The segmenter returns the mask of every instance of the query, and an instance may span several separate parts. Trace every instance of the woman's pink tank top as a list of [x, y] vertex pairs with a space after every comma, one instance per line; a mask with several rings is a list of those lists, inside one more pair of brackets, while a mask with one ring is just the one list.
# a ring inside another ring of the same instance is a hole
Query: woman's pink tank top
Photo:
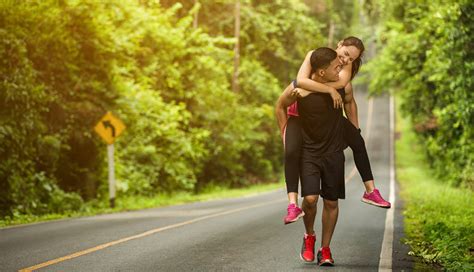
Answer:
[[298, 111], [297, 102], [294, 102], [294, 103], [290, 105], [287, 109], [287, 115], [290, 116], [299, 116]]

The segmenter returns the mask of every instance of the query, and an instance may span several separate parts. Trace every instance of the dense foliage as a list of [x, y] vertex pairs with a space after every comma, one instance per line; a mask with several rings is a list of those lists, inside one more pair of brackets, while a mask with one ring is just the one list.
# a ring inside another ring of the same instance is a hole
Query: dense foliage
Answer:
[[473, 51], [474, 41], [474, 2], [469, 0], [453, 1], [398, 1], [368, 1], [367, 6], [373, 20], [379, 21], [380, 25], [378, 32], [379, 52], [377, 60], [368, 67], [372, 74], [371, 90], [376, 92], [395, 88], [403, 97], [402, 111], [410, 116], [432, 167], [436, 170], [439, 176], [455, 185], [463, 185], [474, 188], [474, 71], [474, 55]]
[[[274, 180], [281, 167], [281, 145], [273, 114], [273, 105], [282, 88], [295, 74], [307, 50], [325, 42], [320, 32], [321, 23], [311, 16], [307, 6], [300, 1], [242, 1], [239, 93], [231, 92], [234, 50], [234, 1], [191, 1], [180, 4], [173, 1], [106, 1], [0, 1], [0, 187], [0, 216], [8, 216], [25, 213], [61, 212], [80, 208], [84, 200], [107, 197], [106, 146], [93, 131], [93, 127], [108, 109], [123, 120], [127, 127], [116, 143], [116, 175], [119, 194], [150, 194], [180, 190], [198, 191], [212, 184], [237, 187], [252, 183]], [[197, 25], [194, 20], [197, 13], [199, 20]]]
[[[403, 196], [406, 203], [405, 217], [406, 243], [410, 245], [412, 254], [420, 257], [424, 262], [441, 264], [446, 271], [472, 271], [473, 267], [472, 247], [474, 240], [473, 232], [472, 191], [466, 188], [474, 189], [474, 93], [474, 58], [472, 49], [474, 45], [474, 2], [469, 0], [453, 1], [400, 1], [382, 1], [366, 1], [365, 8], [369, 13], [374, 25], [378, 25], [377, 31], [378, 51], [377, 58], [366, 67], [371, 72], [372, 80], [370, 85], [372, 92], [394, 91], [399, 93], [402, 113], [410, 120], [414, 132], [404, 128], [398, 145], [397, 166], [397, 175], [403, 189]], [[422, 153], [433, 171], [424, 169]], [[406, 118], [400, 118], [398, 122], [404, 123]], [[439, 177], [433, 177], [433, 172]]]
[[[404, 200], [403, 208], [405, 235], [404, 242], [410, 246], [411, 250], [408, 254], [419, 256], [428, 264], [436, 263], [443, 265], [443, 271], [474, 271], [474, 257], [471, 252], [474, 239], [474, 191], [452, 186], [443, 179], [438, 179], [432, 175], [432, 170], [426, 162], [425, 155], [421, 150], [425, 147], [416, 140], [415, 132], [411, 128], [410, 120], [398, 113], [397, 130], [401, 132], [401, 136], [396, 145], [397, 180], [401, 186], [401, 195]], [[414, 271], [427, 271], [438, 270], [429, 266], [417, 268], [415, 264]], [[397, 105], [399, 106], [403, 99], [398, 96]]]

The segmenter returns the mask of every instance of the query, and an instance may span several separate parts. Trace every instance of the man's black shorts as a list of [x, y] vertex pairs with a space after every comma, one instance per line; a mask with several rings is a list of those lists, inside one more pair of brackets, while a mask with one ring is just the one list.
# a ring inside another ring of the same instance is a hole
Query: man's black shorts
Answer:
[[345, 188], [344, 165], [345, 159], [343, 151], [322, 155], [316, 155], [313, 153], [308, 151], [303, 148], [301, 159], [301, 174], [302, 196], [315, 195], [320, 195], [325, 199], [331, 200], [344, 199], [345, 197]]

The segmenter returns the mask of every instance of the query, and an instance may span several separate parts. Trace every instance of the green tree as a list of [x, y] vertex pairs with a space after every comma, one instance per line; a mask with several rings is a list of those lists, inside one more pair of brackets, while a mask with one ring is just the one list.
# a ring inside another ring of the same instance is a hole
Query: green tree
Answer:
[[473, 87], [474, 57], [471, 49], [473, 42], [473, 16], [474, 4], [470, 1], [418, 1], [414, 2], [392, 1], [382, 8], [373, 3], [369, 5], [373, 20], [380, 21], [382, 25], [379, 31], [380, 55], [370, 66], [373, 76], [370, 88], [375, 92], [392, 88], [400, 92], [404, 98], [403, 111], [410, 116], [421, 140], [426, 149], [426, 153], [432, 166], [440, 176], [446, 178], [456, 185], [462, 184], [474, 188], [474, 127], [474, 96], [471, 91]]
[[0, 216], [30, 213], [62, 212], [81, 208], [83, 200], [106, 198], [107, 191], [105, 146], [92, 129], [106, 111], [113, 111], [128, 127], [116, 143], [116, 161], [119, 194], [153, 194], [159, 191], [192, 190], [198, 191], [210, 184], [241, 186], [252, 183], [275, 180], [281, 168], [282, 145], [273, 117], [274, 102], [283, 88], [294, 77], [305, 54], [309, 49], [324, 44], [321, 32], [322, 24], [312, 17], [307, 6], [297, 0], [261, 1], [241, 1], [241, 36], [239, 74], [240, 89], [237, 94], [231, 90], [233, 50], [235, 42], [233, 10], [235, 1], [158, 1], [51, 1], [0, 2], [0, 72], [0, 181], [3, 189], [0, 193]]

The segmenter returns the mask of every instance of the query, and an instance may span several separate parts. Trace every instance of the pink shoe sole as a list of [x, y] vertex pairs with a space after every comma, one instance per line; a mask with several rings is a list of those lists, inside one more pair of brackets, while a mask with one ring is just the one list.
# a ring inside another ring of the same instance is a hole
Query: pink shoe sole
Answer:
[[288, 221], [284, 221], [284, 223], [285, 225], [298, 221], [298, 219], [304, 216], [306, 214], [302, 211], [295, 219]]
[[378, 207], [387, 209], [391, 208], [391, 205], [389, 206], [384, 205], [380, 204], [377, 203], [371, 200], [370, 200], [363, 198], [362, 197], [361, 201], [368, 204], [373, 205]]
[[320, 266], [334, 266], [334, 262], [330, 260], [326, 260], [322, 261], [319, 263], [317, 264]]
[[305, 260], [300, 252], [300, 258], [303, 262], [308, 263], [313, 263], [315, 259], [314, 257], [312, 260]]

